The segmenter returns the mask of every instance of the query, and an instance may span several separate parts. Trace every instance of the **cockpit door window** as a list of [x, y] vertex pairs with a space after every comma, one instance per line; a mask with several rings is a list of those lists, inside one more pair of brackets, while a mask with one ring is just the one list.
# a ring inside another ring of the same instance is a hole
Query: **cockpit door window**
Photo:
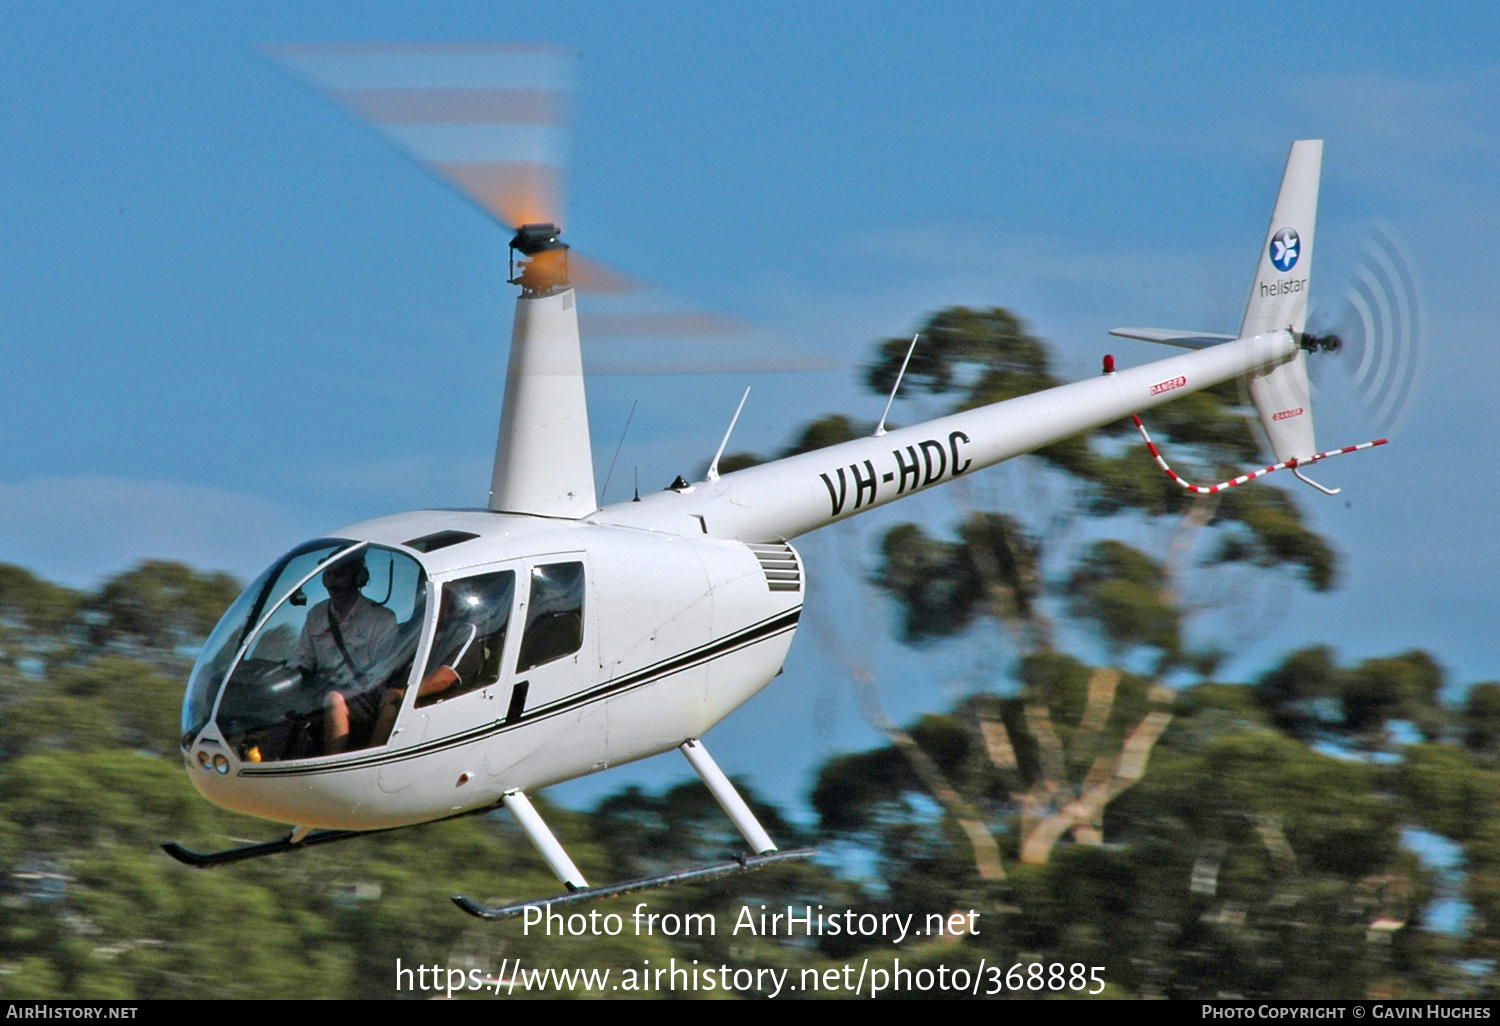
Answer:
[[515, 571], [505, 570], [454, 580], [443, 585], [437, 628], [415, 703], [420, 708], [453, 698], [498, 683], [502, 670], [502, 662], [515, 595]]

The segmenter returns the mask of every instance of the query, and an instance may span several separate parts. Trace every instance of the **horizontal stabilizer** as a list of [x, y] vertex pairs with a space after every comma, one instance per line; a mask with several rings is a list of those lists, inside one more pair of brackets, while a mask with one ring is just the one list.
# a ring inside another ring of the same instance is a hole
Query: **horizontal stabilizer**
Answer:
[[1203, 332], [1192, 332], [1170, 329], [1148, 328], [1115, 328], [1108, 333], [1114, 336], [1169, 345], [1182, 348], [1197, 350], [1235, 340], [1238, 336]]

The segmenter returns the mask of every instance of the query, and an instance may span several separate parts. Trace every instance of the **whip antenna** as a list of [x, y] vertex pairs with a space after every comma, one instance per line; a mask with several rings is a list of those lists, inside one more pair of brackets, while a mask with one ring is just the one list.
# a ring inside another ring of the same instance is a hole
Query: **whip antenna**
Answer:
[[604, 497], [607, 493], [608, 484], [612, 476], [613, 470], [621, 450], [636, 408], [638, 404], [638, 399], [633, 403], [616, 450], [611, 462], [600, 496], [600, 503], [603, 504]]
[[879, 437], [886, 434], [885, 425], [890, 410], [905, 373], [916, 344], [920, 337], [920, 333], [916, 333], [913, 338], [892, 389], [882, 416], [872, 436]]
[[706, 481], [714, 481], [719, 478], [718, 465], [747, 399], [751, 389], [747, 387], [738, 406], [724, 437], [708, 469], [706, 477]]

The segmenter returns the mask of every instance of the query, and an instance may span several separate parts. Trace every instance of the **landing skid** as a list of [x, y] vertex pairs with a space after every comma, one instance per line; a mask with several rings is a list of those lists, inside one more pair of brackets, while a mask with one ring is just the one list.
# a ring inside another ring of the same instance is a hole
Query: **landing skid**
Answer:
[[[210, 868], [255, 858], [275, 855], [348, 839], [378, 835], [409, 827], [390, 827], [367, 830], [314, 830], [301, 835], [301, 827], [285, 838], [206, 853], [191, 850], [176, 842], [162, 842], [160, 846], [173, 859], [194, 868]], [[492, 812], [497, 806], [486, 806], [412, 826], [418, 826]]]
[[196, 868], [209, 868], [310, 847], [350, 838], [383, 832], [374, 831], [323, 830], [310, 833], [300, 841], [294, 842], [290, 837], [213, 852], [203, 853], [191, 850], [175, 842], [162, 842], [161, 847], [169, 856], [186, 865]]
[[548, 898], [501, 906], [484, 905], [465, 896], [455, 895], [451, 899], [460, 909], [480, 919], [497, 920], [518, 917], [528, 908], [556, 906], [609, 898], [679, 883], [709, 880], [758, 869], [781, 862], [805, 859], [818, 854], [817, 849], [797, 849], [789, 851], [748, 856], [717, 865], [604, 886], [583, 888]]
[[[716, 865], [592, 888], [520, 789], [507, 792], [498, 803], [507, 808], [551, 869], [568, 889], [568, 893], [537, 901], [501, 906], [484, 905], [464, 896], [453, 896], [453, 902], [470, 915], [489, 920], [510, 918], [540, 904], [561, 905], [603, 899], [683, 882], [709, 880], [761, 868], [775, 863], [808, 858], [818, 853], [814, 848], [780, 852], [737, 791], [698, 739], [689, 739], [679, 748], [755, 853]], [[285, 838], [207, 853], [194, 851], [172, 841], [160, 845], [169, 856], [185, 865], [202, 869], [279, 854], [348, 839], [385, 833], [405, 827], [364, 830], [309, 830], [299, 827]], [[452, 819], [491, 812], [496, 806], [485, 806], [446, 817]]]

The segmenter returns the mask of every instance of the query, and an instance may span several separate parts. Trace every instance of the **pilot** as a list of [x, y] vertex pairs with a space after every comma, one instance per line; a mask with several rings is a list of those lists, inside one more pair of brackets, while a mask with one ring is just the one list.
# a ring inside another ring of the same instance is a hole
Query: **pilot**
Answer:
[[379, 717], [386, 669], [382, 664], [396, 641], [397, 624], [394, 612], [367, 599], [359, 590], [370, 576], [362, 553], [329, 566], [322, 578], [330, 599], [315, 605], [307, 615], [291, 666], [331, 687], [324, 699], [324, 750], [327, 755], [345, 751], [349, 748], [351, 718], [360, 725], [373, 723]]

